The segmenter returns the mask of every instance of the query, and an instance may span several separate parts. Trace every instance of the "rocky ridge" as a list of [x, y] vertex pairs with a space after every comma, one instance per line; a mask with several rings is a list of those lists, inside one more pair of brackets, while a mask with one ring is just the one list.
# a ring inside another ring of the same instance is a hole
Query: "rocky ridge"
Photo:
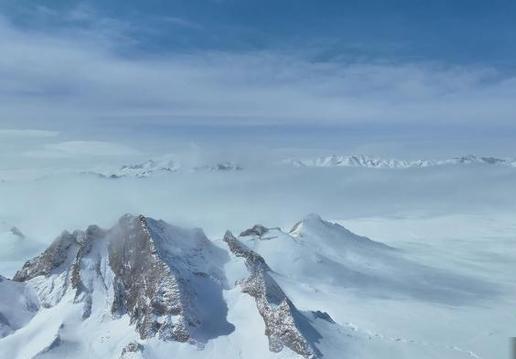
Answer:
[[[255, 313], [259, 321], [263, 321], [268, 342], [267, 352], [284, 352], [289, 358], [294, 352], [302, 357], [312, 359], [322, 357], [318, 342], [322, 337], [317, 328], [328, 325], [334, 330], [331, 318], [324, 312], [301, 312], [276, 281], [272, 270], [261, 255], [252, 250], [228, 232], [223, 239], [229, 251], [214, 245], [200, 229], [185, 229], [143, 216], [123, 215], [112, 228], [106, 230], [92, 224], [85, 230], [65, 231], [41, 254], [26, 262], [10, 281], [0, 277], [0, 284], [8, 282], [16, 287], [32, 291], [37, 304], [26, 320], [38, 315], [55, 318], [43, 344], [34, 349], [30, 355], [58, 355], [77, 346], [69, 336], [82, 326], [96, 328], [103, 323], [121, 323], [128, 320], [127, 338], [117, 344], [116, 350], [121, 358], [141, 358], [151, 351], [155, 342], [174, 342], [187, 343], [202, 349], [209, 340], [235, 332], [235, 326], [227, 321], [228, 303], [222, 291], [237, 289], [253, 298], [257, 309], [246, 314], [251, 316]], [[241, 234], [261, 240], [266, 233], [278, 230], [257, 225]], [[231, 272], [238, 279], [234, 285], [227, 283], [225, 265], [229, 262], [239, 268]], [[24, 333], [11, 336], [13, 342], [25, 340]], [[6, 329], [4, 335], [9, 336], [23, 324]], [[33, 331], [40, 332], [42, 324], [34, 324]], [[247, 331], [246, 327], [240, 327], [239, 331]]]
[[[190, 285], [194, 277], [198, 277], [205, 281], [214, 281], [218, 286], [223, 280], [219, 272], [207, 273], [200, 271], [193, 255], [187, 257], [181, 262], [169, 261], [167, 249], [161, 246], [159, 230], [170, 230], [164, 222], [157, 221], [141, 216], [124, 215], [119, 221], [117, 225], [107, 232], [96, 226], [91, 226], [85, 231], [65, 232], [59, 237], [40, 255], [26, 263], [13, 279], [18, 282], [26, 282], [35, 287], [44, 305], [48, 307], [55, 305], [68, 293], [73, 293], [75, 303], [83, 303], [83, 319], [88, 318], [92, 310], [94, 291], [100, 291], [110, 301], [111, 313], [115, 316], [128, 314], [141, 339], [157, 336], [162, 340], [187, 341], [197, 342], [191, 331], [201, 325], [195, 306], [195, 287]], [[193, 248], [196, 255], [203, 257], [203, 252], [218, 251], [200, 231], [196, 230], [186, 240], [198, 239]], [[188, 261], [193, 264], [186, 266]]]
[[309, 337], [305, 332], [316, 333], [315, 329], [311, 327], [307, 319], [298, 310], [286, 295], [270, 274], [271, 270], [262, 257], [247, 247], [233, 236], [231, 232], [226, 232], [224, 239], [230, 250], [235, 256], [243, 258], [250, 276], [240, 283], [243, 292], [248, 294], [255, 299], [257, 308], [264, 321], [266, 328], [265, 333], [268, 337], [270, 350], [274, 352], [280, 352], [285, 346], [306, 358], [316, 358], [320, 356], [319, 350], [314, 346]]

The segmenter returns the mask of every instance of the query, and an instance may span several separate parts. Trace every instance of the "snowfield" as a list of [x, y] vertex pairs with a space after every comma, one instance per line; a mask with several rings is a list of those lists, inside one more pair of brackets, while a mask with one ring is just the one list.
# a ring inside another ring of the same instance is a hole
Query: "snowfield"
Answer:
[[[375, 358], [386, 355], [399, 358], [488, 358], [494, 353], [505, 355], [502, 343], [510, 336], [513, 322], [505, 320], [513, 305], [516, 284], [509, 274], [489, 268], [491, 275], [480, 275], [482, 264], [473, 269], [448, 263], [446, 268], [438, 268], [434, 260], [423, 261], [425, 251], [416, 251], [414, 261], [402, 247], [411, 246], [392, 234], [394, 223], [378, 219], [364, 219], [353, 222], [353, 227], [381, 231], [389, 245], [357, 235], [338, 224], [326, 221], [316, 215], [308, 215], [289, 230], [262, 226], [257, 230], [244, 232], [238, 239], [241, 244], [264, 259], [273, 279], [298, 308], [306, 323], [299, 327], [299, 332], [316, 349], [313, 357], [338, 358], [342, 357]], [[90, 251], [80, 268], [82, 281], [87, 284], [90, 300], [85, 302], [71, 283], [72, 272], [65, 270], [78, 255], [68, 256], [53, 270], [22, 283], [2, 278], [0, 311], [11, 325], [4, 324], [0, 344], [4, 354], [11, 358], [112, 357], [128, 357], [161, 358], [171, 354], [194, 358], [232, 357], [257, 358], [289, 358], [313, 356], [299, 354], [285, 346], [277, 353], [270, 351], [263, 321], [252, 298], [242, 292], [241, 283], [248, 273], [241, 259], [224, 250], [222, 242], [216, 239], [212, 245], [199, 230], [186, 230], [148, 219], [150, 231], [156, 242], [158, 253], [184, 273], [206, 273], [223, 287], [216, 289], [210, 284], [195, 285], [191, 278], [187, 280], [188, 306], [193, 305], [200, 321], [205, 323], [203, 333], [184, 343], [152, 336], [142, 339], [130, 315], [115, 315], [111, 310], [114, 294], [114, 274], [110, 268], [107, 243], [99, 242]], [[445, 218], [407, 222], [413, 236], [416, 227], [428, 231], [429, 221], [451, 221]], [[514, 259], [516, 252], [508, 253], [500, 250], [499, 255]], [[88, 304], [91, 312], [85, 318], [84, 309]], [[464, 261], [464, 251], [455, 261]], [[8, 307], [13, 302], [20, 303], [18, 307]]]
[[[513, 274], [516, 261], [516, 217], [514, 213], [514, 169], [498, 165], [487, 170], [468, 166], [444, 170], [440, 167], [381, 172], [354, 168], [269, 170], [263, 173], [250, 168], [243, 171], [194, 173], [179, 173], [173, 176], [125, 177], [113, 182], [93, 177], [51, 177], [33, 182], [0, 183], [2, 201], [0, 239], [0, 357], [13, 358], [284, 358], [424, 358], [508, 358], [508, 338], [515, 335], [516, 280]], [[142, 216], [119, 216], [125, 209], [166, 219], [162, 221]], [[308, 214], [311, 208], [321, 214]], [[54, 203], [53, 198], [68, 198]]]

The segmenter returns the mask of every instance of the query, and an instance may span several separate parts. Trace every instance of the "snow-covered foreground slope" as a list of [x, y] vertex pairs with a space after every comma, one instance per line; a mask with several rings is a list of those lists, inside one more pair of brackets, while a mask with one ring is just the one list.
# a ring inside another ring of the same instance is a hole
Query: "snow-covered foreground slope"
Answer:
[[346, 296], [345, 305], [355, 308], [352, 313], [345, 312], [348, 319], [358, 326], [365, 327], [377, 333], [394, 338], [408, 338], [429, 344], [454, 346], [471, 351], [479, 358], [510, 358], [508, 338], [515, 336], [516, 311], [516, 279], [513, 274], [516, 261], [516, 221], [513, 213], [499, 213], [487, 212], [479, 214], [455, 214], [432, 216], [414, 216], [372, 217], [341, 221], [349, 228], [400, 248], [413, 259], [439, 267], [450, 272], [459, 271], [469, 276], [491, 283], [497, 287], [497, 295], [489, 296], [478, 302], [466, 302], [456, 305], [440, 305], [422, 300], [401, 301], [393, 300], [366, 300]]
[[[502, 277], [496, 276], [486, 256], [477, 254], [478, 258], [473, 261], [467, 257], [470, 250], [478, 250], [473, 241], [465, 239], [472, 248], [463, 247], [445, 256], [441, 253], [430, 250], [437, 243], [429, 241], [421, 251], [428, 256], [415, 255], [407, 249], [398, 247], [398, 241], [392, 241], [396, 249], [353, 234], [340, 225], [327, 222], [314, 215], [310, 215], [287, 232], [277, 229], [244, 231], [242, 241], [266, 258], [271, 267], [275, 269], [274, 276], [290, 297], [301, 307], [318, 307], [331, 314], [332, 318], [339, 323], [369, 336], [371, 342], [391, 343], [404, 354], [377, 354], [377, 358], [396, 357], [490, 358], [508, 356], [507, 340], [513, 329], [512, 321], [506, 319], [516, 302], [514, 295], [516, 291], [515, 283], [506, 276]], [[414, 227], [405, 232], [396, 232], [400, 222], [393, 219], [389, 234], [398, 240], [414, 232]], [[382, 227], [375, 231], [375, 225], [371, 223], [369, 232], [367, 225], [359, 227], [361, 231], [383, 237]], [[484, 266], [475, 271], [470, 271], [472, 264], [482, 258]], [[364, 349], [358, 357], [374, 357], [374, 350]], [[452, 246], [443, 243], [439, 243], [439, 251]], [[430, 228], [422, 226], [422, 230], [431, 233]], [[507, 247], [510, 243], [500, 244], [500, 248]], [[435, 232], [442, 236], [444, 232]], [[463, 256], [468, 259], [460, 261]]]
[[[228, 353], [227, 346], [231, 343], [230, 357], [266, 358], [271, 357], [290, 358], [296, 357], [315, 358], [331, 352], [343, 344], [338, 339], [327, 347], [318, 347], [322, 337], [318, 330], [327, 331], [338, 337], [338, 326], [324, 317], [298, 311], [271, 277], [265, 273], [266, 264], [251, 271], [248, 262], [242, 263], [237, 253], [231, 258], [229, 252], [216, 246], [198, 229], [185, 229], [141, 216], [135, 217], [126, 215], [109, 231], [92, 225], [85, 231], [64, 232], [42, 254], [27, 262], [17, 273], [10, 284], [34, 289], [42, 307], [30, 322], [0, 341], [1, 354], [10, 358], [53, 357], [112, 358], [138, 356], [157, 358], [172, 356], [208, 358]], [[253, 294], [226, 278], [227, 273], [234, 280], [254, 277], [260, 273], [266, 276], [257, 281], [251, 280], [255, 285]], [[237, 262], [240, 267], [233, 271], [226, 271], [225, 266], [229, 261]], [[229, 301], [236, 307], [229, 310]]]
[[[257, 225], [236, 236], [228, 231], [222, 240], [210, 241], [200, 229], [187, 229], [145, 217], [125, 215], [108, 231], [92, 225], [85, 231], [65, 232], [41, 255], [27, 262], [8, 285], [0, 288], [0, 299], [7, 293], [15, 293], [25, 304], [34, 292], [32, 311], [15, 308], [21, 319], [0, 342], [0, 352], [8, 358], [280, 358], [490, 358], [483, 332], [492, 328], [473, 327], [495, 313], [486, 309], [503, 293], [503, 289], [491, 283], [487, 277], [476, 277], [449, 267], [443, 269], [411, 259], [408, 251], [354, 234], [340, 225], [325, 221], [315, 214], [307, 216], [288, 231]], [[496, 343], [505, 332], [493, 332], [491, 339]], [[474, 336], [483, 338], [481, 343], [474, 342]]]
[[324, 157], [305, 159], [287, 159], [283, 163], [297, 167], [352, 167], [375, 168], [405, 169], [410, 168], [422, 168], [440, 166], [463, 165], [479, 164], [482, 165], [493, 165], [511, 167], [516, 167], [516, 159], [512, 158], [501, 158], [470, 155], [465, 156], [439, 160], [411, 160], [389, 159], [374, 157], [363, 155], [332, 155]]

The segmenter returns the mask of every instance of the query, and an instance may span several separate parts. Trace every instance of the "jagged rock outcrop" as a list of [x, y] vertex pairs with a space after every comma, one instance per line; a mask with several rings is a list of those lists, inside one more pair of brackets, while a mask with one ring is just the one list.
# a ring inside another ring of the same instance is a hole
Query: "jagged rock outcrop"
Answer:
[[[34, 288], [43, 306], [50, 308], [46, 313], [61, 307], [68, 311], [73, 311], [73, 315], [63, 317], [55, 323], [56, 333], [46, 338], [44, 350], [58, 351], [73, 345], [60, 331], [76, 330], [69, 323], [77, 323], [76, 318], [82, 318], [86, 326], [97, 326], [99, 322], [126, 318], [141, 340], [155, 338], [165, 341], [187, 342], [201, 347], [210, 339], [230, 334], [235, 327], [226, 320], [228, 309], [222, 291], [231, 287], [226, 283], [224, 267], [231, 259], [227, 251], [214, 245], [200, 229], [185, 229], [143, 216], [123, 215], [112, 229], [107, 230], [91, 225], [84, 231], [64, 232], [40, 255], [28, 261], [14, 277], [16, 284]], [[264, 322], [271, 352], [279, 352], [287, 348], [305, 358], [318, 358], [322, 356], [316, 344], [321, 336], [314, 326], [319, 318], [331, 323], [331, 318], [322, 312], [300, 312], [276, 282], [271, 269], [261, 255], [246, 246], [228, 232], [224, 239], [235, 257], [230, 265], [236, 270], [227, 272], [240, 278], [244, 264], [248, 271], [238, 283], [243, 292], [254, 298], [257, 310]], [[142, 346], [133, 340], [125, 347], [118, 347], [120, 358], [138, 358], [143, 356]], [[258, 225], [250, 229], [248, 240], [253, 242], [266, 233], [278, 231]], [[258, 241], [265, 244], [271, 241]]]
[[15, 274], [13, 280], [21, 282], [29, 282], [36, 290], [43, 306], [48, 307], [55, 305], [63, 298], [68, 291], [74, 291], [74, 302], [79, 303], [84, 303], [83, 318], [90, 316], [92, 301], [91, 295], [96, 284], [101, 282], [105, 290], [107, 287], [106, 278], [106, 260], [105, 256], [106, 250], [105, 242], [106, 232], [97, 226], [89, 226], [86, 231], [63, 232], [42, 254], [26, 262], [20, 271]]
[[241, 238], [242, 237], [255, 235], [261, 238], [261, 237], [269, 231], [269, 229], [262, 225], [258, 224], [256, 225], [255, 225], [251, 228], [247, 229], [240, 233]]
[[76, 255], [80, 247], [80, 239], [83, 235], [83, 231], [76, 231], [72, 233], [65, 231], [40, 255], [26, 262], [20, 271], [17, 272], [13, 278], [13, 280], [23, 282], [39, 276], [47, 276], [66, 262]]
[[130, 342], [123, 348], [120, 357], [120, 359], [127, 359], [142, 358], [141, 354], [143, 353], [144, 347], [144, 346], [136, 342]]
[[[91, 226], [85, 231], [65, 232], [59, 237], [40, 255], [26, 262], [22, 269], [15, 274], [14, 281], [31, 283], [46, 307], [54, 306], [70, 293], [74, 302], [83, 304], [83, 320], [91, 315], [97, 297], [99, 303], [110, 302], [110, 312], [115, 318], [127, 314], [142, 340], [156, 336], [162, 340], [201, 342], [210, 337], [203, 332], [203, 321], [208, 327], [230, 332], [232, 327], [225, 319], [225, 312], [209, 317], [205, 315], [208, 311], [197, 292], [208, 291], [214, 302], [222, 300], [222, 288], [226, 284], [222, 266], [228, 255], [223, 250], [214, 246], [199, 229], [187, 230], [141, 216], [124, 215], [112, 229], [104, 230], [96, 226]], [[209, 320], [219, 320], [216, 326]]]
[[110, 242], [109, 252], [110, 264], [115, 276], [115, 300], [112, 307], [113, 313], [122, 314], [128, 311], [142, 339], [158, 335], [160, 339], [184, 342], [189, 340], [191, 336], [191, 327], [199, 326], [199, 321], [193, 314], [189, 306], [189, 294], [186, 285], [175, 269], [160, 258], [145, 217], [123, 216], [115, 230], [115, 236], [124, 240], [114, 240]]
[[240, 283], [243, 292], [248, 294], [255, 299], [257, 308], [265, 323], [266, 329], [265, 333], [269, 340], [269, 349], [274, 352], [279, 352], [285, 346], [306, 358], [320, 358], [320, 352], [311, 342], [310, 338], [304, 332], [316, 332], [305, 317], [297, 309], [270, 274], [270, 269], [262, 257], [247, 247], [237, 239], [228, 230], [223, 239], [228, 245], [232, 253], [238, 257], [243, 257], [250, 276]]

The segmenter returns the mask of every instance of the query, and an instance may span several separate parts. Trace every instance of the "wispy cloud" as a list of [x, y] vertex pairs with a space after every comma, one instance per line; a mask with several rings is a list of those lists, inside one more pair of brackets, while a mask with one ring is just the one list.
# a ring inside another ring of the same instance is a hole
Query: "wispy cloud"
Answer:
[[163, 16], [158, 18], [160, 19], [158, 20], [178, 26], [193, 29], [197, 29], [199, 30], [203, 28], [203, 26], [197, 23], [190, 20], [188, 20], [184, 18], [173, 16]]
[[439, 66], [434, 64], [384, 64], [329, 62], [314, 62], [305, 57], [271, 52], [234, 53], [206, 52], [162, 55], [158, 57], [122, 57], [103, 42], [86, 36], [74, 41], [71, 35], [45, 34], [18, 30], [5, 21], [0, 21], [0, 54], [0, 123], [34, 125], [51, 123], [72, 127], [143, 123], [171, 124], [178, 123], [208, 123], [212, 125], [243, 124], [348, 124], [353, 123], [388, 124], [453, 124], [512, 125], [516, 114], [513, 103], [516, 93], [516, 77], [488, 68]]

